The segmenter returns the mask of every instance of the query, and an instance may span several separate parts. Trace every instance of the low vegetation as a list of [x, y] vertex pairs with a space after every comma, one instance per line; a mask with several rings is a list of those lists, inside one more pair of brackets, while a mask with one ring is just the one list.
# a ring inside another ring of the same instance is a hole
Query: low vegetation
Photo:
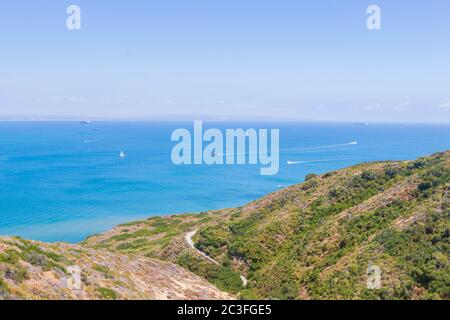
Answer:
[[[37, 283], [36, 274], [65, 278], [68, 265], [82, 265], [84, 298], [102, 299], [153, 298], [211, 298], [237, 297], [243, 299], [450, 299], [450, 197], [450, 151], [412, 161], [367, 163], [321, 175], [310, 174], [305, 177], [305, 182], [274, 193], [239, 208], [164, 217], [157, 217], [125, 224], [103, 234], [92, 236], [78, 246], [41, 244], [14, 238], [0, 240], [0, 297], [28, 298], [43, 297], [75, 298], [61, 288], [46, 288], [47, 292], [58, 292], [52, 296], [26, 290], [28, 283]], [[160, 277], [178, 277], [177, 282], [165, 284], [174, 294], [155, 294], [151, 275], [167, 269]], [[378, 287], [369, 287], [368, 281], [373, 268], [380, 270]], [[194, 231], [195, 248], [212, 258], [207, 259], [189, 245], [185, 234]], [[197, 283], [196, 287], [188, 286], [177, 289], [186, 277]], [[209, 290], [207, 296], [192, 296], [192, 292], [200, 293]], [[148, 288], [135, 289], [143, 284], [148, 284]], [[248, 279], [245, 287], [241, 277]]]
[[[156, 218], [128, 225], [126, 233], [123, 226], [103, 235], [89, 239], [85, 245], [127, 253], [133, 256], [146, 255], [174, 262], [203, 277], [223, 290], [238, 294], [240, 298], [293, 299], [446, 299], [450, 297], [449, 233], [450, 228], [448, 191], [450, 187], [450, 153], [446, 152], [413, 161], [367, 163], [322, 175], [308, 174], [305, 182], [274, 193], [241, 208], [191, 215]], [[218, 261], [220, 267], [191, 251], [183, 239], [185, 232], [199, 230], [194, 238], [196, 248]], [[372, 290], [367, 287], [368, 267], [377, 265], [381, 271], [381, 288]], [[237, 275], [243, 275], [250, 281], [244, 289]]]
[[[181, 267], [173, 264], [145, 257], [130, 257], [104, 250], [87, 248], [80, 246], [60, 243], [52, 244], [24, 240], [20, 238], [0, 238], [0, 299], [96, 299], [105, 300], [128, 299], [228, 299], [232, 296], [219, 290], [205, 280], [190, 273]], [[77, 268], [81, 272], [77, 274], [73, 273]]]

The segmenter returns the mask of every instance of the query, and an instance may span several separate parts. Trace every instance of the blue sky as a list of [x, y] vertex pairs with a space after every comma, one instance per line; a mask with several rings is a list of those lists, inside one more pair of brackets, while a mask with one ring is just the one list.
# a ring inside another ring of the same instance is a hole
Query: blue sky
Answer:
[[[65, 117], [149, 118], [162, 116], [177, 117], [185, 115], [231, 115], [245, 117], [275, 117], [322, 120], [355, 121], [450, 122], [450, 0], [413, 1], [409, 0], [384, 1], [266, 0], [236, 0], [92, 1], [16, 0], [0, 2], [0, 115], [29, 115]], [[366, 7], [371, 4], [380, 5], [382, 12], [382, 31], [369, 31], [366, 27]], [[71, 4], [79, 5], [82, 12], [82, 30], [69, 32], [66, 27], [66, 8]]]

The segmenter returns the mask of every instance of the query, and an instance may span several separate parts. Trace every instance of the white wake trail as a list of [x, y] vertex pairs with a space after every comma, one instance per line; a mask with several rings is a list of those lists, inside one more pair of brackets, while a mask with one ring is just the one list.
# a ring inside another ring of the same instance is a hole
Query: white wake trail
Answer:
[[323, 150], [336, 148], [343, 147], [358, 145], [360, 143], [357, 141], [352, 141], [352, 142], [340, 144], [328, 145], [312, 147], [298, 148], [290, 148], [282, 150], [281, 153], [291, 153], [307, 151], [319, 151]]

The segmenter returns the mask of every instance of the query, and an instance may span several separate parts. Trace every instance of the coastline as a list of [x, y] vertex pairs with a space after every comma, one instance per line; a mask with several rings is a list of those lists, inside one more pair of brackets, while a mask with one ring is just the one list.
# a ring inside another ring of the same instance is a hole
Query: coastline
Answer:
[[[450, 212], [448, 194], [450, 187], [450, 150], [412, 161], [394, 161], [365, 163], [311, 177], [306, 181], [269, 194], [242, 207], [195, 213], [154, 217], [122, 224], [104, 233], [91, 236], [79, 244], [46, 243], [15, 238], [0, 238], [0, 270], [11, 270], [6, 273], [12, 275], [0, 280], [0, 291], [16, 297], [66, 299], [223, 299], [227, 298], [260, 299], [277, 298], [281, 299], [376, 298], [376, 292], [366, 290], [361, 278], [369, 262], [380, 264], [395, 280], [389, 280], [387, 289], [392, 298], [397, 297], [398, 288], [390, 286], [412, 280], [408, 274], [410, 266], [407, 256], [411, 250], [428, 250], [428, 244], [435, 236], [427, 236], [425, 231], [432, 226], [435, 234], [448, 224], [444, 218]], [[386, 253], [379, 255], [384, 244], [377, 238], [396, 232], [407, 236], [409, 232], [420, 235], [424, 246], [417, 249], [408, 248], [410, 241], [405, 242], [400, 255], [396, 253], [395, 258], [405, 259], [397, 266], [385, 258]], [[80, 292], [67, 291], [66, 282], [70, 277], [65, 269], [76, 264], [89, 275], [89, 281], [83, 284]], [[328, 277], [333, 278], [348, 277], [338, 292], [323, 289]], [[297, 241], [306, 241], [300, 259], [286, 260], [283, 253], [293, 255]], [[346, 263], [358, 258], [358, 271], [354, 276], [341, 271], [351, 267]], [[356, 233], [352, 230], [362, 224], [371, 231], [370, 235]], [[311, 280], [311, 272], [319, 272], [325, 280]], [[308, 288], [298, 294], [297, 284], [306, 282]], [[289, 269], [294, 262], [297, 270], [303, 270], [299, 277]], [[42, 290], [32, 293], [29, 289], [32, 283]], [[445, 253], [436, 245], [435, 258]], [[361, 242], [355, 242], [348, 250], [349, 240], [354, 238]], [[266, 267], [274, 263], [285, 271]], [[326, 253], [323, 257], [315, 257], [316, 250]], [[334, 233], [339, 230], [342, 238], [338, 241]], [[337, 203], [324, 203], [324, 195], [330, 200]], [[157, 287], [153, 286], [156, 274], [159, 278]], [[267, 291], [267, 280], [274, 289]], [[313, 262], [314, 269], [306, 268]], [[379, 249], [367, 251], [372, 246]], [[432, 291], [423, 294], [439, 294]], [[393, 271], [401, 267], [403, 271]]]
[[[450, 126], [422, 125], [383, 125], [370, 123], [368, 127], [349, 124], [273, 123], [260, 126], [279, 128], [284, 142], [280, 149], [280, 171], [276, 177], [260, 177], [258, 168], [253, 166], [176, 166], [171, 162], [170, 152], [173, 145], [168, 138], [173, 130], [180, 127], [180, 123], [96, 123], [92, 126], [75, 123], [53, 123], [11, 123], [0, 126], [0, 165], [4, 168], [2, 172], [3, 192], [0, 196], [0, 200], [3, 204], [0, 214], [0, 234], [17, 234], [25, 238], [51, 242], [60, 241], [75, 243], [82, 241], [89, 235], [106, 231], [118, 224], [157, 215], [169, 215], [174, 213], [197, 212], [242, 206], [280, 188], [302, 182], [305, 176], [310, 173], [321, 174], [360, 163], [393, 159], [410, 160], [450, 147], [447, 141]], [[243, 123], [222, 123], [213, 125], [223, 130], [230, 126], [236, 128], [256, 125]], [[203, 184], [202, 180], [212, 175], [217, 178], [214, 183]], [[125, 159], [118, 157], [122, 149], [128, 155]]]

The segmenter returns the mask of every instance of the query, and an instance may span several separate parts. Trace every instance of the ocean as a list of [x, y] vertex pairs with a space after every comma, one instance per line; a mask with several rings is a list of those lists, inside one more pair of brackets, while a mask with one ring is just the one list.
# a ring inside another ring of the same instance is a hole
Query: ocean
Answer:
[[[117, 224], [158, 215], [195, 212], [231, 207], [241, 206], [266, 194], [302, 181], [307, 173], [322, 173], [363, 162], [383, 160], [407, 160], [450, 149], [450, 124], [368, 124], [269, 122], [207, 122], [203, 126], [222, 129], [229, 128], [263, 128], [280, 130], [280, 169], [278, 174], [273, 176], [260, 176], [260, 165], [206, 166], [177, 166], [172, 163], [170, 155], [174, 144], [170, 139], [172, 131], [177, 128], [193, 128], [193, 122], [95, 122], [82, 124], [77, 122], [0, 122], [0, 235], [16, 235], [35, 240], [77, 242], [89, 236], [109, 229]], [[119, 156], [122, 149], [127, 157]]]

